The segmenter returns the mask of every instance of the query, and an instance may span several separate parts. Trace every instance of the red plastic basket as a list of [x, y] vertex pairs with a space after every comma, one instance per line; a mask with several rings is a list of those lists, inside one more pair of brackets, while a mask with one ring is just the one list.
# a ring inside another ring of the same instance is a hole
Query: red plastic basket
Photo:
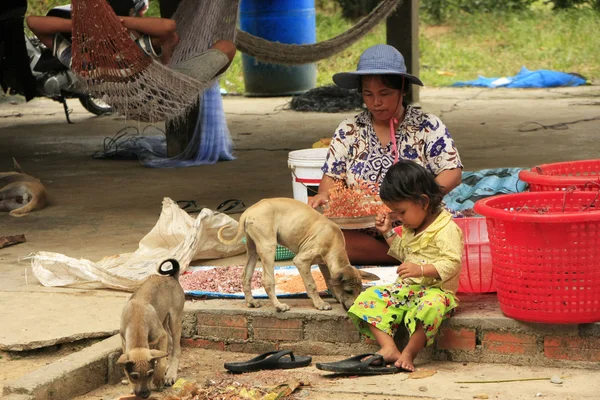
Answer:
[[546, 191], [556, 191], [574, 187], [578, 190], [596, 191], [600, 190], [600, 159], [590, 160], [546, 164], [535, 167], [528, 171], [524, 170], [520, 171], [519, 178], [523, 181], [529, 183], [529, 190], [533, 192]]
[[[494, 281], [491, 254], [486, 225], [486, 219], [479, 217], [467, 217], [463, 218], [455, 218], [454, 220], [463, 232], [464, 246], [462, 261], [462, 268], [459, 280], [459, 285], [458, 292], [465, 293], [492, 293], [496, 291]], [[402, 227], [393, 228], [398, 235], [402, 235]]]
[[467, 293], [487, 293], [496, 292], [494, 284], [494, 280], [490, 247], [486, 225], [486, 219], [478, 217], [469, 217], [465, 218], [457, 218], [453, 221], [463, 230], [464, 248], [462, 260], [462, 269], [459, 282], [458, 292]]
[[570, 191], [561, 192], [533, 192], [496, 196], [478, 201], [473, 210], [486, 217], [492, 255], [495, 284], [501, 309], [506, 316], [524, 321], [547, 323], [588, 323], [600, 321], [600, 192]]

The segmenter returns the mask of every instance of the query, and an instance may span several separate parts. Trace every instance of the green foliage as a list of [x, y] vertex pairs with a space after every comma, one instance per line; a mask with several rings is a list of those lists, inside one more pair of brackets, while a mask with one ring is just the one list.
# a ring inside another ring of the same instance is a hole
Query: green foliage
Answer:
[[370, 13], [377, 5], [381, 1], [377, 0], [336, 0], [341, 8], [342, 16], [347, 19], [354, 21], [363, 17]]
[[467, 13], [471, 14], [478, 13], [503, 12], [509, 12], [527, 10], [537, 0], [456, 0], [452, 1], [442, 0], [423, 0], [421, 3], [421, 9], [425, 20], [435, 24], [440, 24], [446, 21], [456, 13]]

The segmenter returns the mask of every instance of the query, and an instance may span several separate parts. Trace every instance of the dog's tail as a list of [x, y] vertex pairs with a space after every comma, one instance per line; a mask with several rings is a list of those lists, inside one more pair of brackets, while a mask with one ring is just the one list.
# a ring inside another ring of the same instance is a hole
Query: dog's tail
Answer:
[[[179, 278], [180, 269], [180, 265], [178, 261], [174, 259], [167, 259], [161, 263], [158, 269], [158, 273], [161, 275], [166, 276], [171, 276], [178, 280]], [[163, 269], [163, 265], [171, 263], [171, 268], [169, 269]]]
[[224, 244], [228, 245], [232, 245], [238, 243], [241, 239], [244, 234], [244, 228], [246, 216], [244, 212], [240, 218], [237, 231], [235, 236], [228, 240], [223, 237], [223, 231], [228, 228], [228, 226], [224, 226], [220, 228], [217, 234], [219, 241]]
[[17, 172], [18, 173], [24, 173], [22, 169], [14, 157], [13, 158], [13, 171]]
[[27, 194], [30, 196], [31, 200], [25, 205], [19, 208], [14, 209], [8, 213], [11, 216], [18, 217], [22, 217], [33, 211], [42, 209], [46, 206], [47, 202], [46, 193], [44, 187], [40, 184], [36, 182], [14, 182], [6, 187], [12, 186], [16, 187], [18, 186], [23, 187], [25, 185]]

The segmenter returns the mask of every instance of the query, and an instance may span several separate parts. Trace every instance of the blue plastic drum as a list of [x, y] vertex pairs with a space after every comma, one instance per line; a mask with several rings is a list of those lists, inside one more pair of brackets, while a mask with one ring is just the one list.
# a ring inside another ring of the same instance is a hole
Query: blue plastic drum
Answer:
[[[312, 44], [316, 42], [316, 22], [314, 0], [242, 0], [240, 7], [240, 29], [254, 35], [272, 41], [290, 44]], [[316, 67], [314, 63], [295, 66], [289, 66], [259, 62], [253, 57], [243, 54], [242, 61], [246, 96], [282, 96], [302, 93], [316, 87]]]

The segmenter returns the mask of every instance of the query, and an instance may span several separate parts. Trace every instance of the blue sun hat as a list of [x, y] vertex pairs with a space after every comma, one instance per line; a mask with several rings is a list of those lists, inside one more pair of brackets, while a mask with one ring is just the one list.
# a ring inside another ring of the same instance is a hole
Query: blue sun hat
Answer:
[[415, 76], [408, 73], [405, 64], [404, 58], [400, 52], [392, 46], [384, 44], [377, 44], [365, 50], [360, 57], [356, 71], [337, 73], [333, 75], [333, 81], [337, 86], [348, 89], [358, 89], [360, 86], [360, 80], [362, 76], [369, 75], [397, 75], [405, 77], [410, 83], [423, 86], [421, 80]]

